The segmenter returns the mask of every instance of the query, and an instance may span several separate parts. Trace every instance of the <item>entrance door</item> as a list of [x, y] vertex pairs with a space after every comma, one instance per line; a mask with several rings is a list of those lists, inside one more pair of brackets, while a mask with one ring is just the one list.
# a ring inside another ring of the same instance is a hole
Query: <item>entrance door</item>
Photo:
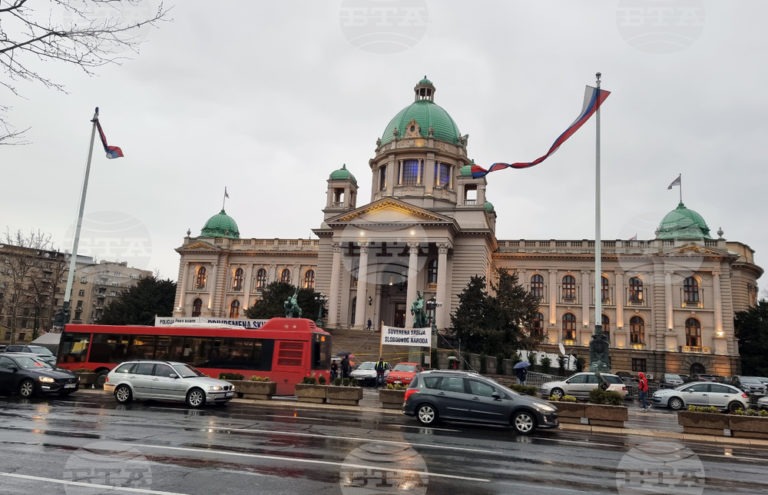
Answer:
[[395, 303], [394, 326], [396, 327], [403, 328], [405, 327], [406, 311], [406, 307], [405, 303]]

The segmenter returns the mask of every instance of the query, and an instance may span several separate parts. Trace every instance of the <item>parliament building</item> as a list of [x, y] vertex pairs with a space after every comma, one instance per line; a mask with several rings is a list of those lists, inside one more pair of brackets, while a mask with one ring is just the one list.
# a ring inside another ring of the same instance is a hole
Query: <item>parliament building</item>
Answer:
[[434, 320], [438, 331], [447, 331], [460, 294], [475, 274], [492, 280], [498, 267], [517, 273], [522, 286], [541, 298], [536, 331], [544, 333], [543, 351], [556, 351], [561, 343], [568, 351], [588, 358], [588, 348], [595, 326], [595, 296], [601, 297], [603, 330], [609, 334], [613, 370], [732, 375], [740, 372], [737, 340], [734, 331], [734, 314], [756, 304], [761, 268], [754, 263], [754, 252], [747, 244], [723, 239], [721, 231], [712, 236], [704, 218], [681, 203], [663, 217], [651, 239], [601, 241], [601, 287], [595, 291], [595, 242], [590, 240], [505, 240], [496, 238], [497, 213], [486, 195], [486, 177], [472, 178], [466, 140], [449, 114], [435, 102], [435, 86], [425, 77], [414, 87], [414, 100], [387, 123], [370, 160], [370, 203], [358, 205], [358, 179], [344, 166], [329, 173], [326, 200], [313, 231], [319, 239], [241, 238], [236, 221], [222, 210], [207, 221], [197, 237], [189, 232], [178, 249], [180, 260], [174, 315], [238, 318], [259, 298], [262, 288], [277, 280], [324, 294], [327, 306], [326, 328], [364, 329], [369, 319], [375, 324], [410, 328], [414, 323], [408, 307], [419, 295], [437, 302]]

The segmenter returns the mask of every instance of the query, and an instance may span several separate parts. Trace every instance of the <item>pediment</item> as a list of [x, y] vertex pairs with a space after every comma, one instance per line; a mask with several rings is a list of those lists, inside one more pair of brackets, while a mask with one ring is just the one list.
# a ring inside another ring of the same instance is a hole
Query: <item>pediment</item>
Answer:
[[220, 251], [220, 248], [208, 242], [200, 240], [194, 240], [189, 243], [179, 248], [178, 251], [183, 251], [212, 252], [216, 252]]
[[326, 220], [329, 225], [350, 224], [366, 225], [381, 224], [423, 224], [427, 223], [440, 224], [451, 224], [455, 221], [450, 218], [393, 198], [386, 198]]

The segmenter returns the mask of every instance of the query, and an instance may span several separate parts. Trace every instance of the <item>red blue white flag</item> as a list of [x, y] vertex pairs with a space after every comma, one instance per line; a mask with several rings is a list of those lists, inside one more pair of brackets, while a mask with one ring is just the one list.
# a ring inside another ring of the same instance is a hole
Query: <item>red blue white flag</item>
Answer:
[[530, 167], [539, 164], [551, 155], [586, 122], [597, 110], [606, 98], [607, 98], [611, 92], [594, 87], [586, 86], [583, 107], [580, 113], [576, 119], [554, 142], [546, 154], [530, 162], [524, 162], [508, 163], [498, 162], [491, 165], [488, 169], [472, 164], [471, 166], [472, 178], [479, 178], [484, 176], [491, 172], [508, 168], [521, 169]]
[[112, 146], [108, 145], [107, 140], [100, 124], [98, 117], [98, 108], [97, 113], [94, 119], [95, 124], [98, 130], [107, 158], [112, 159], [122, 157], [124, 156], [121, 148], [116, 146]]

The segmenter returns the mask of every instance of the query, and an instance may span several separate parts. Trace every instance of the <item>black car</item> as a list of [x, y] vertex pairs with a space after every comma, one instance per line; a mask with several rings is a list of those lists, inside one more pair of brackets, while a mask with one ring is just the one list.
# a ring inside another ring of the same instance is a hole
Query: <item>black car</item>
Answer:
[[0, 394], [12, 395], [17, 394], [25, 398], [38, 394], [58, 394], [62, 396], [68, 395], [78, 390], [79, 385], [77, 376], [69, 370], [55, 369], [46, 363], [38, 359], [35, 354], [27, 353], [2, 353], [0, 357]]
[[415, 417], [424, 425], [431, 425], [441, 420], [469, 422], [510, 426], [519, 434], [527, 434], [538, 428], [553, 428], [558, 427], [557, 408], [547, 401], [515, 392], [491, 379], [472, 372], [444, 370], [430, 370], [417, 373], [404, 395], [403, 414]]

